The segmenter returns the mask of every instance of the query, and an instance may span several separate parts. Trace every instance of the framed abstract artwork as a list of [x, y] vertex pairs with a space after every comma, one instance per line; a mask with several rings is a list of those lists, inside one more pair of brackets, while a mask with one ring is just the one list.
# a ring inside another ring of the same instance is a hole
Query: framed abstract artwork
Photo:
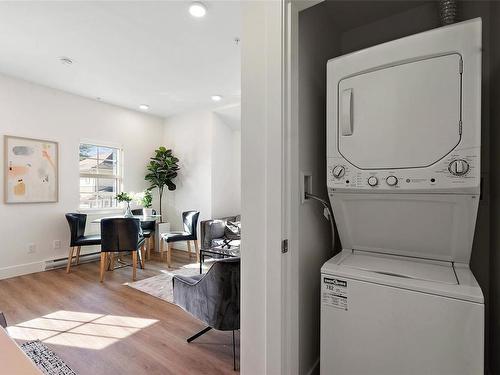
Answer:
[[58, 201], [58, 143], [51, 141], [19, 137], [4, 135], [4, 160], [5, 164], [4, 189], [4, 195], [5, 203], [49, 203]]

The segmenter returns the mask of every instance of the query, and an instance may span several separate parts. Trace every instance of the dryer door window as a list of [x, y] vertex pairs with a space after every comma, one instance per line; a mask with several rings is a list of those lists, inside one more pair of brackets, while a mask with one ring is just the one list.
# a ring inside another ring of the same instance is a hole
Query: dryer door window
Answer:
[[456, 53], [383, 68], [343, 79], [338, 84], [338, 151], [351, 163], [361, 169], [380, 169], [425, 167], [433, 164], [451, 152], [459, 144], [461, 132], [461, 57]]

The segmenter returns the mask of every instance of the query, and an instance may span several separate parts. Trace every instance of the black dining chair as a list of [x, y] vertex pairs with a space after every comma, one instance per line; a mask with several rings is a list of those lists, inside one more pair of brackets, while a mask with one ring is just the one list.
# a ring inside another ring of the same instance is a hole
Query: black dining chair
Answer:
[[188, 344], [212, 329], [224, 331], [232, 331], [233, 357], [234, 370], [236, 370], [235, 331], [240, 328], [240, 257], [216, 260], [206, 274], [190, 276], [174, 275], [172, 282], [174, 303], [182, 308], [196, 318], [205, 323], [207, 327], [187, 339]]
[[184, 231], [170, 232], [162, 233], [160, 241], [160, 254], [163, 259], [164, 250], [164, 243], [167, 243], [167, 264], [170, 269], [171, 265], [171, 254], [173, 246], [173, 243], [178, 242], [185, 241], [187, 242], [189, 257], [191, 257], [191, 241], [194, 241], [197, 262], [199, 262], [199, 246], [197, 238], [197, 226], [200, 212], [196, 211], [187, 211], [182, 213]]
[[79, 263], [80, 251], [82, 246], [101, 245], [101, 235], [85, 235], [86, 222], [87, 216], [86, 214], [76, 213], [68, 213], [65, 215], [69, 225], [70, 231], [70, 248], [69, 252], [67, 265], [66, 272], [69, 274], [73, 259], [74, 255], [76, 259], [76, 265], [80, 264]]
[[[156, 223], [155, 221], [141, 221], [141, 225], [143, 236], [146, 240], [147, 258], [148, 260], [150, 258], [150, 254], [151, 248], [154, 248], [155, 229]], [[133, 209], [132, 212], [133, 215], [143, 215], [143, 209]], [[156, 210], [152, 210], [153, 215], [156, 215]]]
[[139, 256], [142, 268], [144, 268], [144, 251], [145, 240], [141, 233], [141, 229], [140, 220], [136, 218], [109, 218], [101, 220], [101, 248], [100, 271], [100, 282], [104, 282], [104, 273], [106, 268], [113, 269], [114, 265], [114, 253], [125, 252], [132, 252], [133, 281], [137, 280], [136, 279], [137, 260]]

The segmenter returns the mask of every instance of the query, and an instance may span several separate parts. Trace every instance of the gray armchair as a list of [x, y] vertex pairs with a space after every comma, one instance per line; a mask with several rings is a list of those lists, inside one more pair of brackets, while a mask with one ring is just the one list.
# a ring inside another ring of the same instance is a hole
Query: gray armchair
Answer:
[[173, 279], [173, 291], [174, 303], [182, 308], [193, 316], [206, 324], [206, 328], [187, 339], [187, 342], [191, 342], [212, 329], [227, 331], [232, 331], [233, 355], [233, 361], [234, 369], [236, 370], [235, 335], [234, 331], [240, 329], [240, 258], [228, 258], [226, 259], [217, 260], [205, 274], [188, 277], [187, 276], [175, 275]]
[[241, 215], [236, 215], [238, 216], [233, 216], [217, 219], [202, 221], [200, 225], [201, 245], [201, 249], [209, 249], [224, 245], [227, 240], [231, 240], [237, 243], [235, 246], [233, 243], [232, 248], [239, 247], [238, 241], [240, 237], [227, 238], [227, 229], [226, 227], [229, 222], [241, 222]]

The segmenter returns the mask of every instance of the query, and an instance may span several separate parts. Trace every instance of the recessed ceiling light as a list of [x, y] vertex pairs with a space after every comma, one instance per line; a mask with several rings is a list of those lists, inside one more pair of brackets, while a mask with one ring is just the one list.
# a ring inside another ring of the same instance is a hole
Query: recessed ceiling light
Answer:
[[199, 2], [194, 2], [190, 5], [189, 10], [189, 12], [193, 17], [200, 18], [205, 16], [206, 14], [206, 7], [203, 3]]
[[222, 100], [222, 96], [218, 95], [212, 95], [211, 98], [213, 101], [217, 102]]
[[150, 107], [148, 106], [150, 105], [142, 104], [140, 106], [139, 104], [139, 109], [143, 110], [144, 111], [148, 111]]
[[73, 62], [74, 61], [70, 58], [68, 57], [60, 57], [59, 59], [61, 63], [67, 65], [71, 65]]

